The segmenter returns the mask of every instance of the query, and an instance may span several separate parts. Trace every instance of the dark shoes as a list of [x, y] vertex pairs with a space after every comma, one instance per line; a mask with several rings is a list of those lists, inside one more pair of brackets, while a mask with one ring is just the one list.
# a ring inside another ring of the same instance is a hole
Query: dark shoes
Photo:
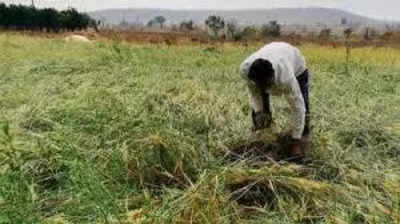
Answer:
[[296, 163], [303, 163], [305, 156], [304, 148], [303, 148], [301, 140], [291, 140], [293, 141], [290, 146], [288, 151], [286, 161]]
[[311, 162], [311, 158], [309, 158], [305, 155], [307, 150], [308, 152], [311, 147], [312, 138], [311, 133], [310, 121], [310, 117], [308, 114], [306, 117], [305, 125], [302, 138], [301, 140], [291, 140], [293, 141], [290, 146], [287, 154], [288, 158], [287, 157], [286, 161], [295, 163], [300, 164], [305, 164]]
[[311, 135], [309, 132], [308, 135], [304, 135], [302, 139], [298, 140], [292, 139], [286, 151], [284, 160], [288, 162], [290, 162], [298, 164], [306, 164], [310, 162], [311, 162], [311, 157], [310, 159], [308, 155], [307, 157], [307, 152], [308, 152], [311, 146]]
[[306, 160], [306, 158], [305, 154], [302, 153], [298, 154], [293, 154], [289, 157], [286, 159], [284, 160], [291, 163], [299, 164], [303, 165], [301, 164], [306, 164], [308, 160]]

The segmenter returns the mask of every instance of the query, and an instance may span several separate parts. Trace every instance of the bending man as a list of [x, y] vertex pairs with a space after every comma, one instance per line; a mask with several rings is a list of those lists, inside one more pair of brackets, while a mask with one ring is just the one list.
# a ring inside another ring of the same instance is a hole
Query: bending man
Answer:
[[294, 161], [302, 161], [304, 158], [304, 150], [301, 146], [301, 139], [310, 134], [310, 129], [309, 124], [310, 120], [309, 101], [309, 76], [304, 57], [298, 49], [286, 43], [280, 42], [275, 42], [266, 45], [251, 55], [241, 64], [240, 68], [242, 75], [247, 82], [250, 94], [250, 104], [252, 111], [253, 130], [258, 130], [270, 127], [273, 121], [272, 114], [271, 95], [284, 95], [292, 108], [293, 118], [292, 142], [289, 153], [289, 160]]

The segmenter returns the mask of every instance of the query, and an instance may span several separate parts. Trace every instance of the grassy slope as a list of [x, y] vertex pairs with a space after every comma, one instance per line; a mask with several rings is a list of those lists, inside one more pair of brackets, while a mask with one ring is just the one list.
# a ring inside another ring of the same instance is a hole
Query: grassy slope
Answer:
[[[148, 45], [135, 46], [116, 43], [91, 45], [7, 35], [0, 36], [0, 174], [0, 223], [39, 223], [47, 217], [73, 223], [103, 223], [126, 220], [128, 211], [136, 211], [139, 215], [131, 214], [130, 221], [143, 218], [144, 223], [267, 223], [294, 223], [309, 220], [315, 223], [400, 223], [400, 154], [398, 129], [400, 120], [400, 50], [363, 48], [354, 50], [348, 73], [346, 72], [344, 50], [308, 45], [302, 46], [313, 74], [312, 101], [314, 131], [313, 164], [307, 167], [270, 164], [259, 170], [252, 170], [240, 164], [224, 165], [221, 161], [229, 146], [248, 138], [250, 126], [248, 115], [247, 92], [237, 70], [240, 62], [256, 48], [225, 46], [215, 50], [200, 46], [173, 47]], [[243, 181], [258, 181], [275, 190], [276, 207], [256, 210], [245, 217], [241, 206], [229, 200], [227, 185]], [[277, 115], [283, 128], [287, 122], [285, 113]], [[286, 105], [278, 102], [277, 111], [285, 111]]]

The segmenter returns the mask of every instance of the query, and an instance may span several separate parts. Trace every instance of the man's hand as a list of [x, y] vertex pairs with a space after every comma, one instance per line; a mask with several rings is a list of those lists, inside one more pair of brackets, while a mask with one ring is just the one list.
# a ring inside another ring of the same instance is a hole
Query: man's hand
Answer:
[[253, 111], [252, 113], [253, 127], [253, 131], [256, 131], [262, 129], [268, 128], [271, 126], [272, 122], [272, 118], [270, 114], [263, 112], [259, 112], [257, 113]]

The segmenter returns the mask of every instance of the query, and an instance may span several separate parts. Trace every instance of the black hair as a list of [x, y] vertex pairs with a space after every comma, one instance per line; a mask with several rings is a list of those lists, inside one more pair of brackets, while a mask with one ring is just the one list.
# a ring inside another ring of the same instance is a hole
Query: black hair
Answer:
[[274, 75], [274, 70], [272, 64], [267, 60], [263, 59], [259, 59], [255, 60], [252, 64], [249, 71], [249, 79], [253, 81], [259, 86], [264, 88], [271, 85]]

